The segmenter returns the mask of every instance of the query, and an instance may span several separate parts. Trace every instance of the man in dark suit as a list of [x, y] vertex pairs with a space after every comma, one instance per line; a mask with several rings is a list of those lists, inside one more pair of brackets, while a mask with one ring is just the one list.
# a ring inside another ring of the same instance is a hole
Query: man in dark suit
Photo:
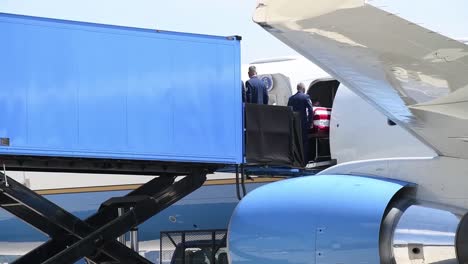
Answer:
[[263, 81], [258, 78], [257, 75], [256, 68], [255, 66], [251, 66], [250, 65], [248, 74], [250, 79], [246, 82], [246, 86], [247, 90], [246, 93], [246, 97], [247, 103], [262, 104], [268, 105], [269, 98], [267, 88]]
[[299, 112], [301, 117], [302, 134], [302, 138], [304, 151], [304, 158], [307, 164], [308, 160], [308, 131], [313, 121], [313, 108], [311, 100], [309, 95], [305, 94], [305, 86], [302, 82], [297, 85], [297, 93], [289, 98], [288, 102], [288, 106], [293, 108], [293, 112]]
[[245, 103], [246, 101], [246, 95], [244, 83], [242, 80], [241, 82], [242, 98], [242, 102]]

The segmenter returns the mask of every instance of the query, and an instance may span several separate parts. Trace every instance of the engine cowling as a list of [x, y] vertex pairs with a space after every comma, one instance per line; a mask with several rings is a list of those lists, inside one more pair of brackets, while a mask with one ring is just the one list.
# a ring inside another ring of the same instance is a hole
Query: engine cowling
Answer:
[[[290, 179], [266, 185], [254, 190], [241, 201], [234, 212], [229, 226], [228, 241], [230, 264], [265, 263], [311, 263], [315, 264], [328, 263], [441, 263], [447, 264], [456, 263], [454, 240], [460, 217], [452, 213], [417, 204], [403, 195], [415, 186], [408, 183], [379, 178], [345, 175], [322, 175]], [[442, 217], [427, 217], [421, 222], [421, 216], [437, 214]]]

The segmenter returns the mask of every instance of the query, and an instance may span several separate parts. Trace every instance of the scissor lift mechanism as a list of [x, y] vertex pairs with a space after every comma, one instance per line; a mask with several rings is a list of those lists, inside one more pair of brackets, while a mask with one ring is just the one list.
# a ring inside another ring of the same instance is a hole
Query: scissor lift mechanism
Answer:
[[[183, 175], [163, 173], [125, 196], [112, 198], [103, 203], [95, 214], [86, 219], [82, 220], [4, 174], [0, 171], [0, 206], [4, 209], [43, 232], [49, 235], [50, 240], [15, 261], [14, 264], [30, 264], [34, 263], [55, 264], [74, 263], [84, 257], [96, 263], [152, 263], [118, 241], [116, 239], [202, 186], [206, 180], [206, 176], [212, 170], [197, 167]], [[185, 176], [184, 178], [176, 182], [176, 176]], [[118, 214], [118, 210], [124, 208], [124, 214]]]

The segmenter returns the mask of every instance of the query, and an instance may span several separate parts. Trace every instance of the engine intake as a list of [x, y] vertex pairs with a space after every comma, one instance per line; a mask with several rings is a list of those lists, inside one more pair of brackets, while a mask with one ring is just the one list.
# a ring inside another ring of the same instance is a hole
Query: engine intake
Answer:
[[461, 218], [459, 214], [446, 210], [438, 209], [434, 206], [403, 201], [399, 201], [397, 206], [391, 206], [383, 222], [381, 234], [381, 263], [395, 264], [415, 264], [420, 263], [428, 264], [433, 263], [454, 264], [458, 263], [456, 251], [456, 238], [457, 230]]

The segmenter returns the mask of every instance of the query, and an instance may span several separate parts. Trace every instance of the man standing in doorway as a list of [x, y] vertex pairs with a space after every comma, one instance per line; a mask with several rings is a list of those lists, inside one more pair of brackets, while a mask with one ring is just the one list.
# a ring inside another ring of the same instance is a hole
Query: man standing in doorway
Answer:
[[304, 153], [304, 158], [306, 163], [309, 161], [308, 156], [308, 131], [313, 121], [313, 108], [311, 100], [309, 95], [305, 94], [305, 86], [302, 82], [297, 85], [297, 93], [289, 98], [288, 102], [288, 106], [293, 108], [293, 112], [299, 112], [301, 117], [302, 134], [302, 138]]
[[268, 105], [269, 98], [267, 88], [265, 84], [257, 77], [257, 73], [256, 68], [255, 66], [250, 66], [249, 69], [248, 73], [250, 79], [246, 82], [246, 86], [247, 90], [246, 93], [246, 97], [247, 103], [262, 104]]

